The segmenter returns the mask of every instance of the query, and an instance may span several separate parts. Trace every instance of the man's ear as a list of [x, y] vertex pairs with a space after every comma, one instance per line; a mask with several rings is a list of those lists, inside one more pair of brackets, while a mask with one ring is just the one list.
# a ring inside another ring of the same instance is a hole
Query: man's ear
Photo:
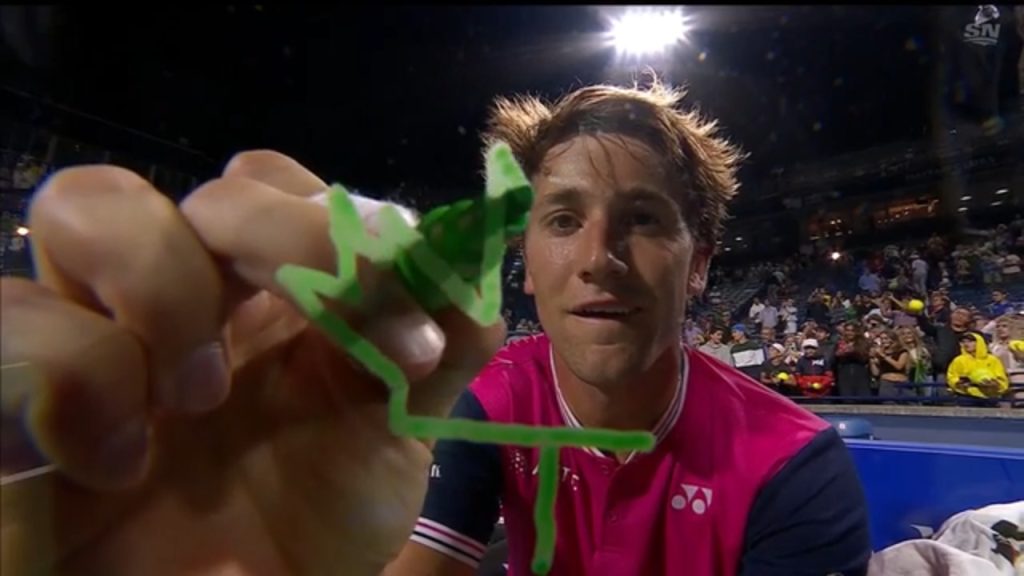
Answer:
[[691, 262], [689, 276], [687, 285], [688, 289], [688, 296], [692, 298], [700, 296], [706, 288], [710, 263], [712, 256], [713, 249], [709, 247], [698, 246], [694, 252]]

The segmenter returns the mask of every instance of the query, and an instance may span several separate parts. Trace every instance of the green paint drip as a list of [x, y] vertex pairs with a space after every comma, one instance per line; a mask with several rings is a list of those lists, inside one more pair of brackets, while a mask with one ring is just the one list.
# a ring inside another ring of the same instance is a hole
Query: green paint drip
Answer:
[[394, 268], [413, 297], [429, 312], [453, 305], [480, 325], [492, 325], [500, 319], [501, 297], [501, 267], [508, 239], [524, 230], [533, 195], [529, 182], [507, 145], [500, 142], [489, 149], [486, 158], [486, 185], [484, 197], [438, 207], [424, 216], [416, 228], [410, 227], [392, 206], [385, 206], [379, 215], [380, 228], [377, 237], [369, 237], [346, 189], [336, 183], [328, 193], [330, 237], [336, 252], [336, 275], [293, 265], [281, 266], [275, 279], [291, 294], [298, 307], [336, 344], [390, 388], [389, 423], [394, 434], [425, 439], [451, 439], [483, 443], [540, 447], [539, 482], [534, 515], [536, 538], [532, 568], [540, 576], [550, 571], [554, 555], [555, 533], [554, 505], [558, 487], [559, 447], [566, 446], [590, 447], [610, 451], [651, 451], [655, 437], [647, 432], [529, 426], [410, 415], [407, 410], [409, 383], [401, 369], [369, 341], [359, 335], [343, 319], [327, 311], [324, 300], [333, 300], [357, 307], [364, 297], [356, 276], [359, 255], [380, 269]]

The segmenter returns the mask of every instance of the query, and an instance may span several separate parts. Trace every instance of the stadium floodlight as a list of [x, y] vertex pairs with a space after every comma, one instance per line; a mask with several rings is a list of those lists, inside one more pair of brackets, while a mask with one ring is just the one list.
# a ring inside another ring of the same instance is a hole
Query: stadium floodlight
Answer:
[[635, 7], [627, 9], [619, 18], [613, 19], [609, 33], [611, 41], [619, 53], [629, 56], [638, 56], [653, 55], [665, 52], [677, 43], [685, 40], [688, 28], [685, 16], [679, 8], [647, 7]]

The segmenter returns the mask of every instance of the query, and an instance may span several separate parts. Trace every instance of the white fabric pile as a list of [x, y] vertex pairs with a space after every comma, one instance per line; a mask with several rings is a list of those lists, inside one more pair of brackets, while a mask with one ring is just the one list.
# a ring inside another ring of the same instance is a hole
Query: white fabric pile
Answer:
[[1024, 501], [992, 505], [976, 510], [968, 510], [950, 517], [930, 539], [917, 539], [905, 541], [886, 548], [873, 556], [869, 566], [868, 576], [1024, 576]]

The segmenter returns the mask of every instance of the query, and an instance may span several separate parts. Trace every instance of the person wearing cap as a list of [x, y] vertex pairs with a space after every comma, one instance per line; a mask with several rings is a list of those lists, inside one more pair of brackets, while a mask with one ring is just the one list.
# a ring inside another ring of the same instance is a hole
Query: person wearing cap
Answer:
[[745, 324], [737, 324], [732, 327], [732, 344], [730, 350], [733, 366], [748, 376], [756, 380], [760, 378], [761, 367], [766, 362], [766, 355], [762, 344], [750, 340], [747, 336], [747, 330]]
[[786, 347], [779, 343], [773, 343], [768, 348], [768, 361], [764, 363], [761, 370], [760, 381], [767, 386], [787, 396], [799, 396], [800, 392], [796, 385], [796, 379], [790, 366], [786, 365]]
[[997, 357], [989, 353], [984, 337], [979, 332], [969, 331], [960, 335], [961, 354], [954, 358], [947, 371], [947, 385], [953, 393], [982, 398], [998, 398], [1009, 388], [1009, 381], [1005, 368]]
[[819, 352], [819, 342], [813, 338], [803, 340], [801, 347], [803, 355], [797, 362], [795, 370], [797, 378], [797, 384], [806, 396], [822, 396], [830, 393], [834, 383], [834, 377], [831, 365]]

